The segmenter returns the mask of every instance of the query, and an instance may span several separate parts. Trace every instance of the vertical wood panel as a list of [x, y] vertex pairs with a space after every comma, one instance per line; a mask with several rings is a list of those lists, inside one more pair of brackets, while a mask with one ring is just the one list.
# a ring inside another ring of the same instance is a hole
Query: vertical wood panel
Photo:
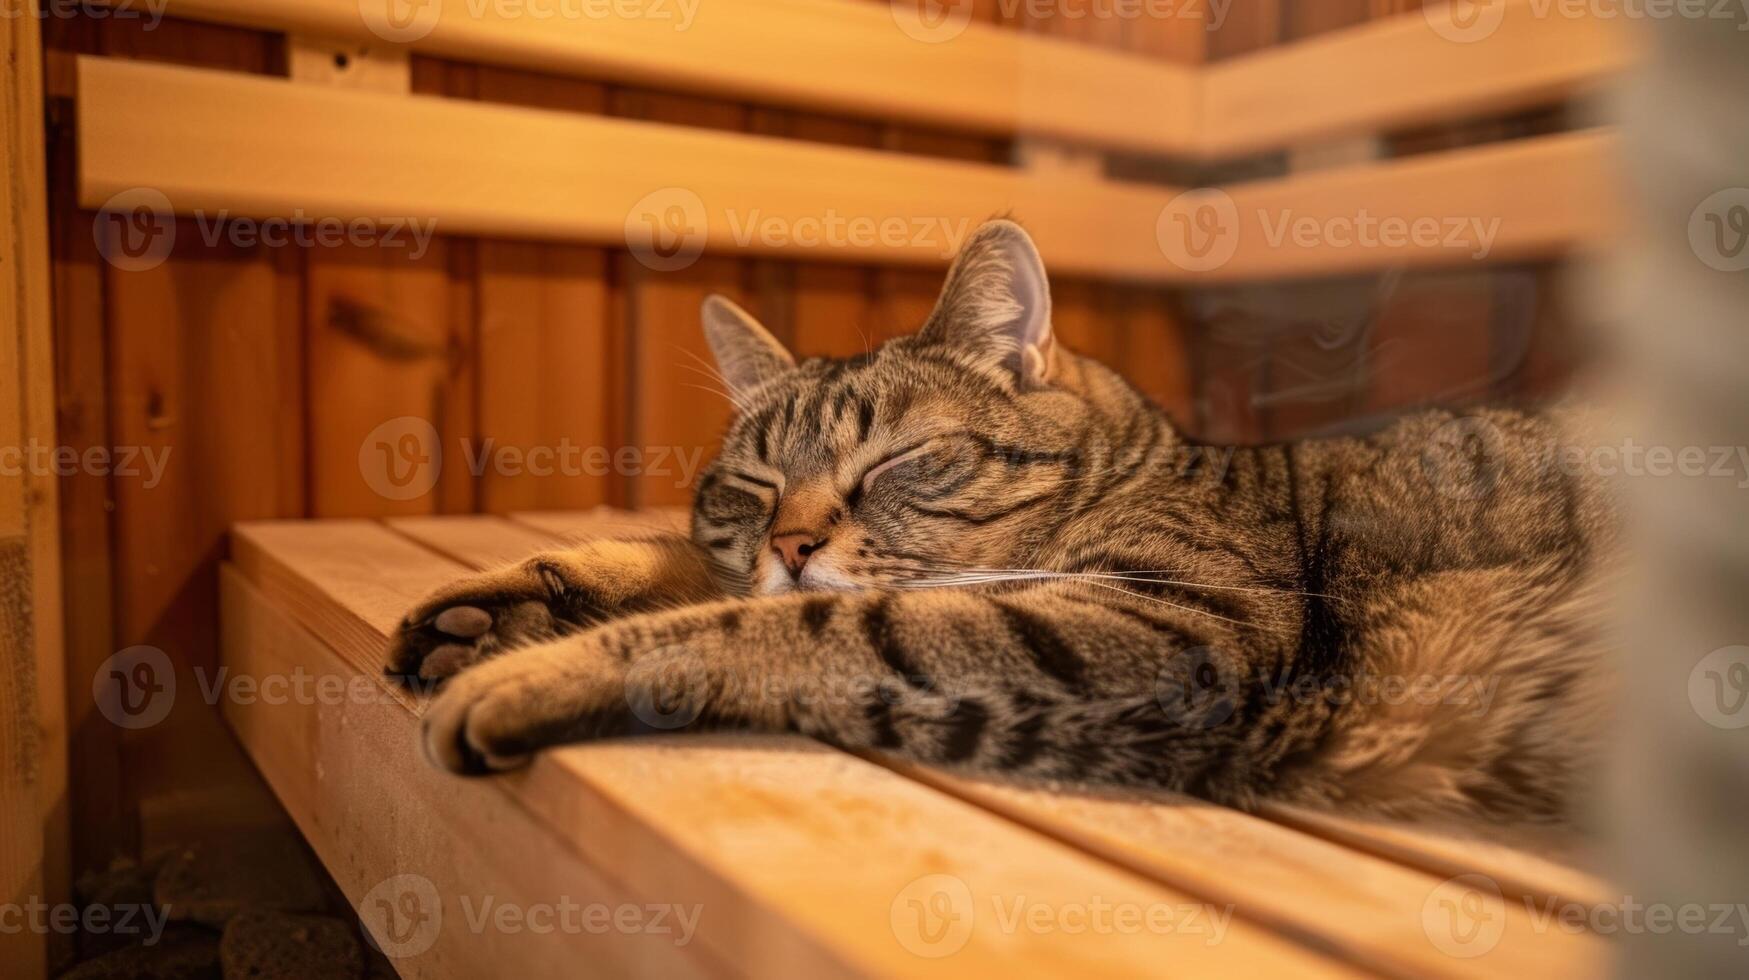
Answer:
[[[405, 252], [352, 244], [310, 250], [306, 257], [306, 319], [311, 512], [319, 518], [464, 511], [471, 508], [471, 479], [457, 441], [473, 432], [466, 391], [450, 386], [452, 362], [466, 370], [451, 339], [472, 325], [454, 322], [449, 269], [451, 242], [436, 240], [429, 253], [415, 260]], [[442, 455], [433, 455], [428, 432], [435, 431]]]
[[1172, 294], [1162, 291], [1137, 288], [1123, 291], [1118, 297], [1115, 328], [1118, 334], [1116, 360], [1110, 365], [1123, 372], [1141, 391], [1167, 411], [1175, 424], [1183, 430], [1192, 422], [1194, 379], [1189, 354], [1189, 337], [1176, 309]]
[[[691, 499], [691, 487], [673, 465], [672, 454], [705, 459], [714, 454], [730, 412], [726, 399], [710, 390], [721, 384], [707, 375], [711, 357], [702, 335], [698, 312], [705, 296], [717, 291], [752, 306], [744, 288], [750, 266], [741, 260], [705, 256], [681, 271], [655, 271], [630, 255], [620, 255], [623, 327], [630, 363], [631, 401], [625, 447], [637, 454], [629, 469], [631, 504], [642, 507], [687, 504]], [[613, 115], [740, 132], [750, 125], [745, 106], [625, 89], [612, 92], [610, 102]], [[655, 471], [659, 453], [670, 458]]]
[[[110, 431], [115, 444], [162, 463], [156, 478], [144, 462], [133, 476], [119, 471], [111, 478], [116, 584], [115, 639], [120, 648], [146, 644], [163, 651], [175, 667], [180, 692], [199, 692], [194, 671], [216, 670], [216, 568], [229, 527], [237, 520], [302, 514], [301, 491], [302, 450], [297, 322], [286, 317], [286, 292], [298, 290], [294, 261], [259, 249], [205, 248], [192, 221], [181, 221], [176, 252], [162, 266], [144, 271], [110, 270], [108, 285], [110, 392]], [[219, 727], [217, 716], [195, 693], [183, 693], [166, 723], [124, 736], [124, 771], [132, 799], [142, 810], [142, 846], [158, 834], [169, 840], [185, 839], [209, 817], [223, 825], [230, 815], [207, 812], [203, 804], [178, 812], [177, 801], [218, 786], [237, 786], [234, 804], [244, 811], [257, 803], [270, 810], [253, 775]]]
[[[158, 483], [150, 487], [143, 462], [132, 477], [118, 472], [110, 479], [113, 589], [112, 650], [84, 650], [89, 658], [142, 643], [163, 649], [189, 691], [197, 691], [192, 669], [210, 670], [215, 662], [216, 566], [229, 525], [239, 519], [303, 514], [301, 362], [295, 318], [298, 293], [296, 256], [281, 250], [206, 245], [198, 221], [177, 221], [177, 247], [162, 265], [143, 272], [104, 269], [108, 444], [153, 452], [166, 463]], [[181, 696], [168, 722], [121, 737], [124, 805], [141, 814], [139, 845], [186, 838], [208, 827], [273, 819], [273, 801], [202, 698]], [[271, 35], [172, 20], [145, 31], [145, 19], [103, 18], [95, 24], [102, 53], [259, 73], [281, 71], [283, 54]], [[90, 675], [76, 682], [89, 698]]]
[[[13, 903], [35, 898], [55, 903], [68, 898], [65, 809], [66, 767], [54, 479], [52, 474], [25, 465], [18, 474], [0, 474], [0, 815], [0, 898]], [[0, 447], [54, 444], [49, 336], [46, 171], [41, 123], [41, 53], [37, 19], [9, 15], [0, 24], [0, 131], [7, 147], [0, 168]], [[44, 976], [54, 949], [45, 935], [27, 929], [0, 933], [0, 960], [21, 976]]]
[[[516, 455], [495, 456], [506, 464], [489, 466], [480, 477], [479, 509], [497, 513], [534, 509], [575, 509], [625, 501], [624, 479], [599, 474], [599, 460], [619, 446], [615, 432], [616, 404], [625, 397], [625, 378], [613, 360], [606, 251], [580, 246], [481, 241], [478, 245], [478, 394], [476, 448], [512, 449]], [[491, 68], [479, 68], [475, 93], [480, 100], [566, 111], [598, 113], [606, 110], [607, 89], [598, 84]], [[550, 473], [529, 472], [527, 452], [570, 454], [573, 464], [555, 464]]]
[[1278, 43], [1282, 39], [1283, 0], [1234, 0], [1229, 9], [1227, 17], [1218, 30], [1211, 31], [1207, 38], [1207, 60], [1213, 62], [1267, 48]]
[[[112, 504], [107, 473], [80, 470], [60, 479], [60, 515], [67, 696], [73, 873], [106, 867], [114, 857], [138, 853], [138, 822], [124, 791], [120, 729], [99, 713], [87, 690], [101, 663], [118, 649], [114, 639], [110, 516]], [[76, 141], [70, 99], [56, 98], [49, 105], [50, 230], [53, 259], [51, 297], [54, 323], [57, 442], [81, 456], [111, 445], [108, 427], [107, 353], [104, 306], [104, 262], [95, 245], [91, 215], [80, 211], [76, 199]], [[100, 51], [95, 23], [81, 18], [50, 18], [44, 21], [45, 45], [52, 51]]]

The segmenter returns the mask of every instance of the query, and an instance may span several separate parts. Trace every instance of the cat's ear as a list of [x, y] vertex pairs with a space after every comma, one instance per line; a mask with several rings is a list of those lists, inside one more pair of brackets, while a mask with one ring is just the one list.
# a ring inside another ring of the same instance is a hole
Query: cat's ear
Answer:
[[722, 295], [712, 294], [703, 301], [701, 313], [704, 334], [722, 375], [735, 396], [748, 391], [794, 367], [794, 358], [775, 337], [743, 309]]
[[1023, 387], [1047, 384], [1055, 371], [1056, 355], [1051, 323], [1050, 289], [1042, 261], [1030, 237], [1019, 225], [1007, 220], [992, 220], [980, 226], [953, 262], [941, 295], [920, 336], [925, 342], [948, 344], [981, 353], [1014, 376]]

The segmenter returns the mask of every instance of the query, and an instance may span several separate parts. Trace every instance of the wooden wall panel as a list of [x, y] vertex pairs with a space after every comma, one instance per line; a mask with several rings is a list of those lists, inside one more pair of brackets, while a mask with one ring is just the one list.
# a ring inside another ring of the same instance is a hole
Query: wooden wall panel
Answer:
[[[625, 503], [625, 480], [597, 475], [597, 459], [618, 447], [619, 404], [624, 397], [624, 377], [614, 360], [607, 252], [579, 246], [483, 241], [478, 243], [477, 425], [472, 446], [482, 455], [491, 439], [494, 458], [505, 465], [489, 465], [479, 476], [479, 509], [495, 513], [540, 509], [571, 509]], [[601, 113], [607, 109], [607, 89], [602, 85], [484, 67], [477, 69], [475, 94], [480, 100], [566, 111]], [[549, 465], [527, 456], [530, 452], [565, 455], [546, 472], [529, 470]], [[515, 449], [515, 456], [497, 456], [498, 449]]]
[[[112, 857], [137, 853], [139, 829], [125, 792], [120, 730], [97, 711], [88, 686], [102, 663], [116, 651], [112, 612], [114, 599], [109, 478], [106, 473], [80, 470], [59, 480], [66, 676], [70, 679], [67, 706], [72, 868], [74, 875], [106, 866]], [[51, 303], [54, 339], [57, 442], [81, 456], [111, 446], [108, 423], [108, 358], [104, 301], [105, 263], [97, 248], [90, 214], [79, 211], [76, 200], [76, 143], [71, 101], [57, 94], [49, 101], [47, 146], [50, 177]], [[98, 52], [100, 43], [96, 23], [85, 19], [49, 18], [43, 21], [45, 46], [52, 51]], [[70, 91], [70, 77], [59, 83], [50, 77], [50, 93]]]
[[[715, 391], [721, 384], [710, 376], [711, 356], [702, 336], [698, 309], [706, 296], [716, 291], [751, 306], [745, 287], [751, 268], [745, 260], [703, 257], [684, 269], [665, 271], [651, 269], [633, 255], [619, 255], [622, 323], [630, 356], [630, 418], [624, 446], [637, 460], [629, 468], [629, 502], [639, 507], [688, 504], [692, 487], [671, 461], [675, 453], [692, 460], [713, 455], [730, 414], [727, 399]], [[610, 94], [610, 108], [613, 115], [725, 130], [745, 131], [751, 123], [745, 106], [623, 88]], [[655, 461], [658, 453], [670, 457], [665, 465]]]
[[[68, 586], [92, 585], [92, 601], [110, 603], [85, 618], [81, 595], [68, 594], [70, 702], [89, 701], [90, 685], [103, 660], [123, 648], [146, 644], [164, 650], [188, 690], [197, 690], [191, 671], [214, 665], [216, 567], [230, 522], [245, 518], [303, 513], [302, 396], [295, 316], [299, 292], [295, 257], [266, 250], [207, 246], [199, 221], [178, 221], [176, 250], [159, 267], [134, 273], [100, 266], [78, 237], [93, 240], [92, 214], [65, 215], [57, 297], [73, 297], [57, 314], [57, 327], [71, 332], [58, 357], [58, 371], [68, 390], [61, 412], [87, 446], [153, 452], [164, 466], [158, 482], [148, 488], [149, 471], [138, 461], [135, 475], [83, 473], [70, 480], [71, 536], [62, 541], [74, 573]], [[258, 780], [198, 697], [186, 695], [168, 721], [143, 732], [101, 731], [112, 724], [78, 705], [80, 794], [95, 807], [79, 817], [81, 866], [102, 866], [115, 853], [228, 822], [266, 819], [273, 806]], [[171, 20], [145, 31], [143, 20], [110, 19], [56, 26], [57, 42], [130, 57], [259, 73], [278, 71], [283, 61], [278, 45], [265, 35]], [[120, 775], [120, 784], [86, 785], [105, 774]], [[108, 545], [108, 563], [92, 552]], [[109, 574], [108, 590], [91, 580]], [[86, 292], [101, 283], [101, 300]]]
[[310, 509], [315, 517], [342, 517], [467, 511], [472, 508], [472, 481], [461, 455], [460, 438], [472, 435], [470, 396], [462, 353], [471, 349], [471, 323], [458, 320], [449, 267], [452, 249], [467, 249], [471, 243], [437, 239], [425, 255], [413, 259], [408, 252], [354, 244], [314, 249], [306, 255], [305, 337], [307, 342]]
[[1238, 56], [1272, 46], [1280, 42], [1283, 36], [1283, 0], [1234, 0], [1223, 23], [1207, 37], [1207, 61], [1214, 62]]
[[[800, 262], [786, 263], [788, 302], [784, 316], [765, 320], [799, 357], [820, 356], [848, 357], [871, 350], [880, 331], [873, 300], [877, 273], [869, 269], [830, 263]], [[846, 146], [871, 147], [880, 145], [881, 127], [875, 124], [780, 110], [759, 110], [754, 113], [753, 130], [766, 134]]]
[[[0, 478], [0, 821], [0, 894], [9, 903], [66, 901], [69, 896], [67, 841], [67, 770], [58, 550], [56, 482], [52, 471], [11, 460]], [[54, 444], [46, 168], [41, 113], [43, 77], [38, 19], [10, 12], [0, 25], [0, 139], [7, 149], [0, 163], [0, 447]], [[0, 934], [0, 961], [22, 976], [43, 976], [67, 939], [13, 926]]]
[[[177, 674], [178, 697], [169, 720], [123, 737], [124, 767], [132, 801], [142, 809], [141, 845], [173, 841], [267, 800], [252, 772], [219, 733], [217, 717], [198, 696], [197, 670], [210, 682], [216, 667], [216, 572], [230, 525], [238, 520], [301, 514], [302, 496], [301, 368], [294, 300], [299, 288], [294, 258], [259, 248], [204, 247], [193, 221], [178, 222], [178, 249], [163, 265], [144, 271], [111, 270], [108, 279], [110, 395], [110, 436], [116, 446], [141, 452], [137, 473], [112, 475], [115, 593], [114, 637], [119, 648], [148, 645], [166, 653]], [[190, 795], [219, 789], [210, 797], [226, 801], [222, 813]]]
[[[474, 446], [482, 459], [500, 459], [504, 464], [487, 466], [480, 477], [480, 510], [493, 513], [545, 509], [575, 509], [620, 502], [623, 495], [617, 481], [567, 470], [573, 457], [579, 467], [587, 463], [582, 453], [610, 452], [616, 445], [610, 409], [623, 381], [609, 360], [614, 353], [609, 334], [605, 254], [598, 249], [482, 241], [479, 274], [478, 426]], [[540, 452], [567, 454], [556, 464], [541, 463]], [[512, 456], [498, 455], [500, 450], [515, 450]]]

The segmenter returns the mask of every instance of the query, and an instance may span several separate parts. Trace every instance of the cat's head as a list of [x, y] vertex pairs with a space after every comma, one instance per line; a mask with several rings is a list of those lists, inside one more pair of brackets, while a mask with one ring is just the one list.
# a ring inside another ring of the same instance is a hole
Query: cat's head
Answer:
[[899, 587], [1017, 567], [1062, 519], [1086, 464], [1084, 438], [1101, 415], [1088, 392], [1091, 371], [1105, 384], [1110, 376], [1057, 347], [1052, 335], [1049, 287], [1042, 263], [1028, 235], [1012, 221], [992, 221], [980, 227], [955, 260], [934, 310], [918, 334], [893, 340], [868, 355], [844, 360], [812, 359], [798, 363], [766, 329], [730, 301], [713, 295], [703, 306], [704, 331], [738, 409], [719, 455], [700, 480], [694, 508], [694, 538], [710, 555], [718, 577], [730, 591], [760, 595], [794, 591]]

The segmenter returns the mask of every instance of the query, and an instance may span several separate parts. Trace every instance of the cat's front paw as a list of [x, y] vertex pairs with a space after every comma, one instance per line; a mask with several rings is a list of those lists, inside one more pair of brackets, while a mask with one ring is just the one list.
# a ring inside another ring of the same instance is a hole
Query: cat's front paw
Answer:
[[628, 727], [622, 668], [618, 661], [602, 654], [587, 634], [557, 640], [521, 651], [516, 656], [491, 661], [452, 679], [424, 712], [421, 735], [426, 755], [435, 766], [463, 775], [481, 775], [515, 769], [527, 763], [535, 751], [557, 744], [624, 733]]
[[406, 615], [391, 640], [384, 673], [412, 686], [426, 686], [444, 681], [465, 669], [504, 651], [559, 636], [597, 620], [601, 610], [573, 582], [560, 563], [541, 556], [517, 565], [467, 578], [438, 590]]

